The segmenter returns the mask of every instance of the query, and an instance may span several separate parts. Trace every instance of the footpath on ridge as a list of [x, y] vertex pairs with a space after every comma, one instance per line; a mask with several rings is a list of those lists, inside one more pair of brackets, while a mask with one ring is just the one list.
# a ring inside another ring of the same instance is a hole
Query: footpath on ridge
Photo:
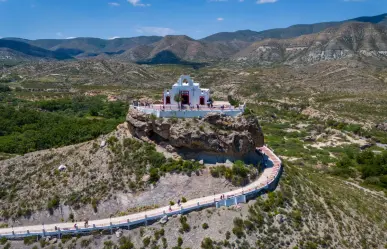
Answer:
[[[263, 190], [267, 190], [277, 182], [281, 174], [282, 166], [280, 160], [268, 147], [264, 146], [257, 149], [265, 156], [266, 166], [262, 173], [255, 181], [244, 187], [231, 191], [200, 198], [189, 200], [181, 205], [167, 206], [147, 211], [141, 212], [119, 217], [115, 217], [97, 220], [92, 220], [88, 221], [88, 226], [84, 226], [83, 222], [75, 226], [75, 223], [62, 223], [15, 227], [0, 229], [0, 237], [5, 237], [10, 239], [15, 238], [20, 238], [30, 236], [60, 236], [64, 234], [78, 234], [98, 230], [115, 229], [121, 227], [125, 227], [129, 229], [131, 225], [143, 223], [160, 219], [166, 215], [170, 216], [181, 213], [185, 213], [211, 206], [216, 206], [216, 202], [221, 202], [231, 198], [235, 199], [235, 204], [246, 201], [246, 195], [258, 195]], [[239, 201], [238, 197], [244, 197], [243, 201]], [[225, 199], [221, 198], [223, 195]]]

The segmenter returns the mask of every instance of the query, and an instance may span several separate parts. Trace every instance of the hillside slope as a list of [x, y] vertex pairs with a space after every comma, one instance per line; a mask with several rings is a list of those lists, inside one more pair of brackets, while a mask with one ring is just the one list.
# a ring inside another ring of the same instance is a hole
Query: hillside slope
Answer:
[[198, 41], [186, 36], [178, 36], [168, 35], [161, 40], [151, 45], [136, 47], [127, 51], [121, 55], [117, 56], [117, 58], [130, 60], [141, 61], [154, 58], [163, 52], [167, 51], [171, 54], [164, 59], [166, 61], [174, 56], [180, 60], [193, 61], [209, 61], [227, 58], [238, 51], [236, 49], [220, 43], [211, 43]]
[[24, 60], [29, 59], [27, 60], [36, 59], [61, 60], [72, 59], [72, 57], [66, 53], [59, 51], [52, 51], [35, 46], [20, 41], [8, 40], [0, 39], [0, 61], [7, 60], [13, 61]]
[[343, 21], [337, 22], [326, 22], [311, 24], [299, 24], [290, 26], [286, 28], [279, 28], [261, 31], [260, 32], [248, 30], [243, 30], [232, 32], [222, 32], [211, 35], [202, 39], [202, 41], [213, 42], [215, 41], [222, 42], [236, 41], [253, 42], [271, 38], [274, 39], [284, 39], [293, 38], [298, 36], [316, 33], [323, 31], [325, 29], [332, 27], [339, 26], [342, 24], [349, 22], [360, 22], [387, 25], [387, 14], [383, 14], [376, 16], [364, 17], [360, 17]]
[[131, 48], [142, 45], [147, 45], [159, 41], [163, 37], [155, 36], [138, 36], [140, 37], [126, 38], [119, 38], [107, 40], [98, 38], [84, 37], [75, 38], [69, 39], [45, 39], [31, 40], [16, 38], [4, 38], [1, 40], [13, 40], [26, 43], [35, 46], [49, 50], [55, 51], [59, 51], [74, 55], [87, 56], [94, 56], [103, 53], [113, 54], [122, 52]]
[[330, 28], [316, 34], [301, 36], [296, 38], [280, 40], [276, 39], [270, 39], [254, 43], [250, 46], [234, 55], [234, 60], [253, 62], [261, 64], [281, 63], [292, 64], [297, 64], [314, 63], [320, 61], [331, 60], [335, 60], [347, 58], [368, 57], [383, 60], [387, 59], [387, 26], [379, 25], [368, 23], [350, 22], [352, 23], [346, 23], [338, 27]]

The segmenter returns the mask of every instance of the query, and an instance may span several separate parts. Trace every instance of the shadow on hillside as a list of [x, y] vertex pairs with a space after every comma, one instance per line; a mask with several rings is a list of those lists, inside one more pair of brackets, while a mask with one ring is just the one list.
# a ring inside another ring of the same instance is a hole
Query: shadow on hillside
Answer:
[[137, 64], [155, 65], [162, 64], [167, 64], [184, 65], [193, 67], [194, 69], [198, 69], [206, 66], [208, 64], [204, 63], [203, 63], [187, 61], [181, 59], [172, 52], [167, 50], [160, 52], [150, 59], [142, 61], [137, 61]]
[[197, 151], [189, 149], [180, 149], [179, 151], [178, 149], [178, 154], [183, 158], [187, 160], [193, 160], [191, 159], [198, 161], [203, 160], [204, 163], [209, 164], [226, 163], [227, 161], [234, 162], [238, 160], [242, 161], [246, 164], [251, 164], [255, 166], [261, 165], [261, 163], [263, 160], [262, 156], [254, 151], [242, 156], [238, 156], [228, 155], [224, 153], [215, 153], [205, 152], [197, 150]]

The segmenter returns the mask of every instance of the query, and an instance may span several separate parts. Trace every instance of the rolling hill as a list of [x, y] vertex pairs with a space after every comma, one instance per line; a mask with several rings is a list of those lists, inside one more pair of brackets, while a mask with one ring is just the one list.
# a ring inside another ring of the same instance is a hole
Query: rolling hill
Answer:
[[[119, 59], [126, 60], [142, 61], [147, 60], [152, 60], [152, 58], [160, 58], [160, 63], [168, 63], [176, 58], [180, 60], [189, 61], [195, 61], [200, 62], [216, 60], [229, 58], [229, 57], [237, 52], [237, 50], [220, 43], [213, 43], [198, 41], [184, 35], [180, 36], [168, 35], [161, 40], [153, 44], [146, 46], [142, 46], [136, 47], [127, 51], [121, 55], [117, 56]], [[168, 54], [164, 52], [168, 50]]]
[[34, 46], [53, 51], [58, 51], [76, 56], [88, 57], [89, 56], [95, 56], [102, 53], [107, 53], [108, 55], [120, 53], [131, 48], [141, 45], [146, 45], [151, 44], [158, 41], [162, 39], [162, 37], [156, 36], [138, 36], [140, 37], [126, 38], [119, 38], [108, 40], [98, 38], [82, 37], [70, 39], [47, 39], [29, 40], [17, 38], [5, 38], [1, 40], [11, 40], [26, 43]]
[[0, 39], [0, 61], [7, 61], [14, 62], [26, 60], [37, 60], [42, 59], [49, 60], [51, 59], [58, 60], [73, 59], [70, 55], [61, 51], [53, 51], [34, 46], [20, 41], [14, 40], [4, 40]]

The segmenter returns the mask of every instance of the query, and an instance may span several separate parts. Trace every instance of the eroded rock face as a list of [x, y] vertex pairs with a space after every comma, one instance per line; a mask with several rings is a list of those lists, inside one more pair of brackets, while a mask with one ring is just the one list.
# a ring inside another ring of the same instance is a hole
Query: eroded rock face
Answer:
[[128, 128], [132, 135], [144, 140], [153, 139], [157, 142], [165, 142], [178, 149], [198, 150], [211, 153], [222, 154], [233, 156], [243, 156], [254, 150], [255, 148], [264, 144], [264, 138], [257, 119], [253, 117], [235, 117], [237, 118], [223, 116], [219, 114], [212, 113], [201, 119], [170, 119], [164, 118], [152, 119], [150, 116], [131, 108], [128, 114], [127, 119]]

